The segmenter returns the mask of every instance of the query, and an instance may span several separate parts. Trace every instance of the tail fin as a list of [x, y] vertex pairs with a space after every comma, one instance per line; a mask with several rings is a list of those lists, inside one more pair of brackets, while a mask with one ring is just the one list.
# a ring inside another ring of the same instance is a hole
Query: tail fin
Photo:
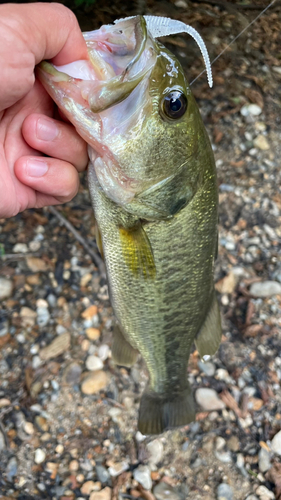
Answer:
[[191, 422], [195, 419], [195, 408], [194, 401], [190, 387], [188, 387], [180, 393], [163, 395], [157, 393], [148, 388], [144, 392], [141, 399], [140, 404], [138, 427], [140, 432], [145, 435], [152, 434], [160, 434], [166, 430], [185, 425]]

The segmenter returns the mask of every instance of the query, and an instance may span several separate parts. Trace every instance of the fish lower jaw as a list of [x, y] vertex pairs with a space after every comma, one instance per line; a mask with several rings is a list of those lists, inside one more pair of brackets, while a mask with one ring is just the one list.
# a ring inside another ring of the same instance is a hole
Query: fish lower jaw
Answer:
[[93, 162], [93, 166], [98, 180], [100, 185], [105, 193], [111, 200], [120, 205], [125, 205], [131, 202], [137, 192], [133, 185], [135, 182], [131, 179], [127, 178], [122, 174], [122, 181], [116, 174], [115, 176], [112, 170], [116, 170], [118, 169], [111, 161], [106, 161], [100, 157], [97, 157]]

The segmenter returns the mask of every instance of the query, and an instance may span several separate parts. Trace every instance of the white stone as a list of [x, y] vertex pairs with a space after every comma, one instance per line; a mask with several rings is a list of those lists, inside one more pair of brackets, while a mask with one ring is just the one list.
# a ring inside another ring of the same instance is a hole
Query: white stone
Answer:
[[255, 297], [262, 297], [260, 298], [270, 297], [274, 295], [281, 294], [281, 284], [275, 281], [265, 281], [263, 282], [257, 282], [252, 284], [250, 288], [250, 294]]
[[91, 371], [100, 370], [102, 369], [104, 365], [102, 360], [98, 357], [94, 355], [89, 355], [86, 361], [86, 368]]
[[147, 449], [149, 456], [148, 460], [149, 464], [154, 466], [155, 465], [160, 462], [163, 456], [164, 449], [163, 444], [159, 439], [156, 439], [147, 444]]
[[201, 407], [202, 409], [207, 411], [220, 410], [224, 408], [225, 408], [225, 403], [220, 399], [219, 398], [215, 390], [208, 388], [200, 388], [196, 390], [195, 397], [197, 402]]
[[149, 467], [144, 465], [140, 465], [137, 469], [134, 470], [133, 474], [136, 481], [143, 486], [143, 488], [147, 490], [151, 490], [152, 486], [151, 474], [150, 471]]
[[240, 111], [241, 115], [245, 117], [250, 115], [255, 116], [257, 116], [261, 114], [262, 112], [262, 108], [259, 106], [255, 104], [247, 104], [243, 106]]
[[274, 493], [266, 488], [265, 486], [261, 485], [257, 488], [256, 493], [260, 498], [262, 500], [274, 500], [275, 498], [275, 497]]
[[273, 452], [280, 456], [281, 456], [281, 429], [273, 438], [271, 442], [271, 447]]
[[40, 464], [44, 462], [46, 457], [46, 455], [45, 451], [40, 448], [37, 448], [35, 452], [35, 456], [34, 460], [36, 464]]
[[26, 253], [28, 252], [28, 248], [26, 244], [24, 243], [16, 243], [18, 244], [14, 245], [13, 250], [14, 253]]
[[11, 296], [13, 289], [13, 285], [12, 281], [6, 278], [2, 277], [0, 277], [0, 301], [8, 298]]
[[259, 452], [258, 457], [259, 470], [263, 473], [267, 471], [271, 466], [270, 457], [270, 453], [264, 448], [262, 446]]

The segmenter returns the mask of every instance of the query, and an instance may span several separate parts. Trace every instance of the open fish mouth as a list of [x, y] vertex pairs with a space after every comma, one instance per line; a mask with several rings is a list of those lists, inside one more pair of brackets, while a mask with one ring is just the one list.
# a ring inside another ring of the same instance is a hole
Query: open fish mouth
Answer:
[[[99, 30], [83, 33], [88, 51], [88, 59], [76, 61], [62, 66], [55, 66], [45, 61], [38, 66], [39, 78], [59, 107], [89, 145], [89, 155], [97, 177], [105, 193], [115, 202], [125, 206], [137, 195], [151, 187], [151, 181], [141, 180], [134, 174], [130, 175], [130, 171], [120, 158], [120, 151], [128, 139], [138, 132], [151, 113], [152, 99], [149, 93], [149, 80], [159, 55], [159, 45], [153, 38], [186, 31], [193, 36], [199, 45], [205, 61], [209, 62], [207, 50], [201, 38], [194, 29], [179, 21], [151, 16], [138, 16], [117, 21], [112, 25], [102, 26]], [[207, 63], [209, 83], [211, 79], [210, 67]]]

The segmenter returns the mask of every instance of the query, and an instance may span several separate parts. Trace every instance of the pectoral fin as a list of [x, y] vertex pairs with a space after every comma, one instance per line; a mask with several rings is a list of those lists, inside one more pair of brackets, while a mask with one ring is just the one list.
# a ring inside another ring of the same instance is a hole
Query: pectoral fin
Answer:
[[217, 299], [214, 292], [213, 300], [205, 321], [195, 340], [195, 345], [200, 354], [201, 358], [205, 355], [211, 355], [215, 354], [220, 345], [222, 332], [221, 327], [221, 320], [219, 307]]
[[122, 251], [125, 262], [135, 277], [143, 276], [146, 279], [151, 279], [155, 277], [156, 271], [152, 249], [148, 238], [140, 222], [138, 224], [128, 230], [120, 226], [119, 232], [122, 245]]
[[113, 362], [119, 365], [129, 367], [133, 365], [136, 361], [138, 355], [138, 351], [132, 347], [126, 339], [125, 339], [123, 334], [120, 329], [119, 325], [115, 325], [113, 334], [112, 355]]

